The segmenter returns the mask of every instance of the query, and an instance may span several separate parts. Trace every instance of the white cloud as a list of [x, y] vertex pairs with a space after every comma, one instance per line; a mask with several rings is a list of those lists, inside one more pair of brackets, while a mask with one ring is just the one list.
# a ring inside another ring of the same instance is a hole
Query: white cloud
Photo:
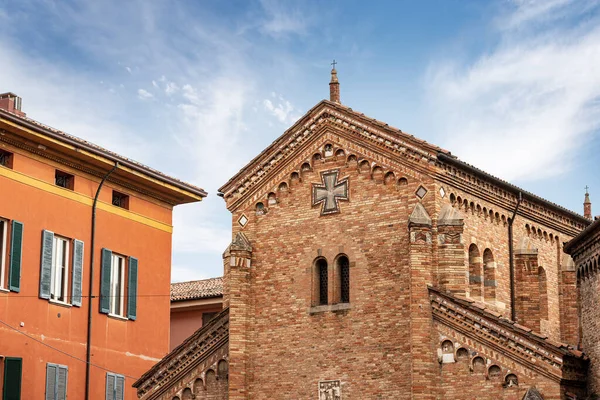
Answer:
[[282, 124], [290, 125], [296, 121], [300, 117], [300, 113], [295, 108], [288, 100], [286, 100], [281, 96], [277, 97], [275, 93], [271, 93], [271, 96], [275, 98], [275, 103], [269, 99], [264, 99], [263, 104], [264, 108], [271, 114], [275, 116]]
[[143, 100], [148, 100], [154, 98], [154, 95], [151, 93], [143, 89], [138, 89], [137, 94], [138, 92], [138, 97]]
[[297, 8], [287, 8], [291, 3], [282, 2], [277, 0], [261, 0], [261, 4], [267, 15], [267, 19], [263, 23], [262, 28], [263, 32], [275, 37], [284, 36], [290, 34], [295, 34], [300, 35], [305, 34], [309, 24], [308, 16]]
[[526, 33], [513, 31], [517, 23], [540, 21], [560, 7], [566, 7], [571, 2], [558, 0], [550, 3], [523, 1], [507, 19], [515, 22], [500, 33], [503, 42], [492, 51], [467, 64], [447, 60], [432, 66], [427, 77], [428, 95], [443, 146], [457, 153], [461, 158], [505, 179], [533, 180], [555, 176], [567, 171], [575, 151], [598, 126], [600, 111], [598, 101], [600, 93], [600, 28], [598, 24], [583, 24], [573, 27], [551, 27]]
[[165, 89], [165, 93], [169, 96], [173, 95], [175, 93], [179, 90], [179, 87], [173, 82], [168, 82], [166, 85]]

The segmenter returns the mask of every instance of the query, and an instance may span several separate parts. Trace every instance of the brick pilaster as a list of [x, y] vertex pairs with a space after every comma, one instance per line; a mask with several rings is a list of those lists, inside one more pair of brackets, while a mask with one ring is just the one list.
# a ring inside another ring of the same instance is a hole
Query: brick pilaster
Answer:
[[516, 302], [515, 306], [516, 316], [516, 322], [537, 332], [541, 332], [540, 315], [540, 297], [538, 267], [538, 259], [537, 250], [529, 251], [516, 249], [515, 254], [515, 280]]
[[230, 322], [229, 329], [229, 400], [244, 400], [248, 399], [247, 387], [248, 361], [249, 357], [248, 350], [248, 329], [249, 323], [248, 319], [251, 314], [249, 308], [250, 273], [252, 253], [252, 248], [248, 240], [242, 233], [238, 233], [232, 243], [225, 252], [223, 256], [224, 262], [224, 307], [229, 307]]
[[449, 205], [445, 205], [441, 210], [437, 225], [438, 229], [437, 242], [438, 240], [438, 281], [440, 287], [453, 293], [465, 296], [467, 289], [467, 284], [466, 277], [469, 273], [465, 264], [465, 252], [463, 238], [464, 223], [461, 215]]
[[431, 350], [433, 323], [427, 285], [432, 281], [432, 230], [431, 221], [422, 205], [419, 202], [409, 220], [409, 231], [410, 243], [409, 247], [410, 279], [411, 303], [410, 301], [412, 370], [411, 381], [413, 399], [436, 399], [436, 385], [435, 356]]

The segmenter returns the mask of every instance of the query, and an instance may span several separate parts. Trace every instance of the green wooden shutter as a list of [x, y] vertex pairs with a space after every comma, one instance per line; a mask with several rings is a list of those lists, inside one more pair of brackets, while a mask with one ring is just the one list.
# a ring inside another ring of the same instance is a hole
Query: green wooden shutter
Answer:
[[53, 364], [47, 364], [46, 381], [46, 391], [45, 400], [56, 400], [56, 392], [57, 366]]
[[4, 361], [4, 384], [2, 400], [21, 400], [21, 390], [22, 368], [22, 358], [17, 358], [7, 357]]
[[82, 241], [75, 239], [73, 243], [73, 264], [72, 287], [72, 303], [74, 306], [81, 307], [82, 303], [82, 288], [83, 270], [84, 248], [84, 244]]
[[67, 388], [68, 367], [62, 366], [58, 366], [57, 385], [57, 391], [56, 389], [57, 394], [56, 399], [59, 400], [66, 400]]
[[100, 312], [107, 314], [110, 312], [110, 287], [111, 273], [112, 255], [112, 251], [108, 249], [102, 248], [101, 273], [100, 296]]
[[10, 261], [9, 282], [9, 290], [16, 292], [20, 292], [21, 269], [22, 261], [23, 228], [23, 223], [12, 220]]
[[127, 317], [132, 320], [136, 320], [137, 314], [137, 299], [138, 277], [138, 262], [137, 258], [129, 257], [128, 266], [129, 264], [128, 275], [128, 294], [127, 313]]
[[115, 400], [124, 400], [124, 388], [125, 378], [122, 376], [117, 375], [116, 377], [115, 388]]
[[43, 299], [50, 299], [51, 289], [52, 260], [53, 256], [53, 249], [54, 233], [50, 231], [44, 230], [42, 233], [42, 242], [40, 270], [40, 280], [39, 297]]
[[106, 377], [106, 395], [105, 400], [115, 400], [115, 375], [107, 372]]

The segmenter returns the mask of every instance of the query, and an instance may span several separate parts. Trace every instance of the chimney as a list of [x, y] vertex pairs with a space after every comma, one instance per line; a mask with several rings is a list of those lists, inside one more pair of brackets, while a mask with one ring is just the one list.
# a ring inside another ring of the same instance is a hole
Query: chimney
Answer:
[[335, 68], [336, 63], [335, 60], [332, 63], [331, 80], [329, 84], [330, 86], [330, 101], [335, 102], [339, 104], [341, 104], [340, 95], [340, 87], [339, 82], [337, 76], [337, 72]]
[[0, 94], [0, 109], [10, 112], [22, 117], [25, 117], [25, 113], [21, 111], [22, 99], [13, 93], [10, 92], [6, 93]]
[[588, 191], [588, 187], [586, 185], [586, 190], [584, 204], [583, 202], [584, 210], [584, 217], [590, 220], [592, 220], [592, 211], [591, 207], [592, 205], [590, 200]]

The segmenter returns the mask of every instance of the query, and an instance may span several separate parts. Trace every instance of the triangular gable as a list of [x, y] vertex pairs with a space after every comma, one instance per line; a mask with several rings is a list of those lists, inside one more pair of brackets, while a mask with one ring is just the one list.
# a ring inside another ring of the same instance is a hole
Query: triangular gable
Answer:
[[[246, 198], [253, 195], [263, 182], [269, 182], [274, 175], [281, 171], [286, 163], [303, 156], [307, 146], [326, 132], [334, 132], [347, 138], [354, 148], [361, 143], [370, 154], [365, 154], [365, 158], [374, 159], [379, 162], [388, 159], [423, 173], [429, 170], [430, 164], [436, 161], [437, 154], [441, 152], [449, 154], [447, 151], [405, 133], [398, 129], [354, 111], [350, 108], [324, 99], [310, 110], [281, 136], [243, 168], [238, 173], [219, 189], [226, 201], [229, 209], [235, 208], [239, 198]], [[308, 158], [313, 155], [306, 153]]]

